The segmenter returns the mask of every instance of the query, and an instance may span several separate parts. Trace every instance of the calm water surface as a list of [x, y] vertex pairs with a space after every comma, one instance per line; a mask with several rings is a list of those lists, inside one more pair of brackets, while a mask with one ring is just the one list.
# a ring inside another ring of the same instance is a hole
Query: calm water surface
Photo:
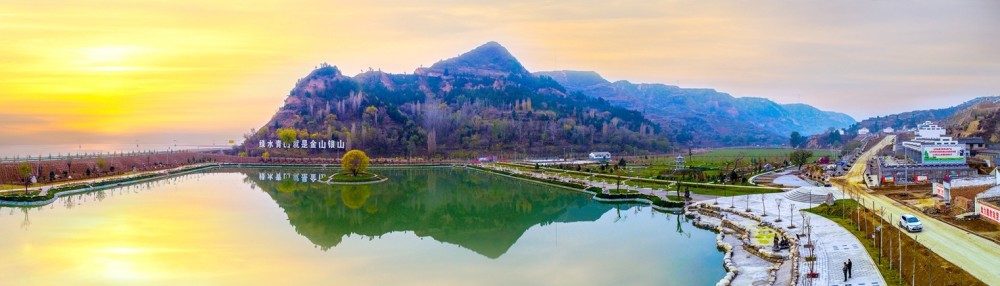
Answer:
[[0, 207], [0, 285], [163, 284], [293, 285], [310, 284], [335, 285], [714, 285], [724, 274], [721, 253], [716, 250], [712, 232], [698, 229], [674, 215], [655, 212], [646, 206], [605, 204], [592, 201], [587, 195], [467, 169], [432, 168], [376, 170], [392, 179], [385, 183], [358, 186], [333, 186], [310, 182], [321, 170], [267, 169], [223, 169], [63, 198], [50, 205], [36, 208]]

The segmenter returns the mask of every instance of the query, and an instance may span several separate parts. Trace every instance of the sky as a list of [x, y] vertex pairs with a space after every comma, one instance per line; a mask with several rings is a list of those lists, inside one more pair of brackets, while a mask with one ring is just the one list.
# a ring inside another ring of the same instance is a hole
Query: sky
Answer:
[[348, 76], [372, 69], [403, 74], [472, 49], [491, 40], [506, 46], [529, 70], [593, 70], [608, 79], [715, 89], [739, 97], [765, 97], [780, 103], [804, 102], [822, 109], [847, 113], [857, 119], [918, 109], [949, 107], [979, 96], [1000, 95], [1000, 2], [991, 0], [933, 1], [850, 0], [838, 1], [408, 1], [180, 1], [145, 1], [123, 0], [87, 1], [9, 0], [0, 4], [0, 145], [118, 142], [209, 144], [234, 139], [266, 122], [281, 104], [296, 81], [323, 62], [340, 67]]

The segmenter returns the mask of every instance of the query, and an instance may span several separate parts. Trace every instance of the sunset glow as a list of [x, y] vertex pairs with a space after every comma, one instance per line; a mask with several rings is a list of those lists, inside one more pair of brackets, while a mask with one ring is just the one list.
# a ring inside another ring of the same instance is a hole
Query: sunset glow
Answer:
[[[613, 81], [655, 82], [716, 89], [738, 96], [766, 97], [782, 103], [805, 102], [826, 110], [841, 110], [859, 119], [885, 113], [955, 104], [973, 97], [1000, 94], [1000, 55], [994, 51], [1000, 46], [1000, 18], [996, 1], [920, 2], [902, 7], [891, 2], [839, 1], [833, 3], [660, 1], [587, 1], [582, 3], [473, 1], [420, 3], [383, 1], [368, 3], [325, 1], [160, 1], [144, 2], [110, 0], [104, 1], [8, 1], [0, 4], [0, 30], [5, 42], [0, 48], [0, 125], [6, 138], [0, 144], [107, 142], [169, 142], [173, 140], [194, 143], [233, 139], [268, 120], [296, 81], [322, 62], [339, 66], [349, 76], [371, 68], [404, 74], [492, 40], [502, 43], [532, 71], [564, 69], [593, 70]], [[908, 107], [854, 106], [852, 99], [878, 99], [884, 104], [906, 99]]]

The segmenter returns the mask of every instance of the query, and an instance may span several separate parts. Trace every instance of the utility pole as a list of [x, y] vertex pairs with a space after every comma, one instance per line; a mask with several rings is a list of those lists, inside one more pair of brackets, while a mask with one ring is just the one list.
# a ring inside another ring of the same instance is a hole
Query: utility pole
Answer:
[[[892, 236], [890, 236], [889, 239], [889, 270], [892, 270]], [[892, 217], [892, 213], [890, 211], [889, 216], [890, 217]]]
[[[912, 259], [911, 264], [912, 264], [911, 277], [911, 285], [916, 285], [915, 282], [915, 273], [916, 259], [916, 255], [912, 255]], [[917, 242], [918, 235], [914, 235], [914, 247], [916, 248], [920, 246]], [[913, 250], [916, 251], [916, 249]]]
[[[883, 247], [883, 243], [884, 225], [882, 220], [880, 220], [879, 223], [880, 224], [879, 229], [879, 263], [881, 263], [882, 253], [884, 249]], [[884, 207], [881, 212], [880, 210], [880, 216], [882, 211], [884, 211]]]

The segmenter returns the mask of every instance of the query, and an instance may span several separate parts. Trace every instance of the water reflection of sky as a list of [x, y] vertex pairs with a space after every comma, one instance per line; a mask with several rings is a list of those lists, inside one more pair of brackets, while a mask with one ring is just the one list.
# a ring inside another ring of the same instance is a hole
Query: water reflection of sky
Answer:
[[[403, 204], [421, 204], [419, 209], [430, 212], [446, 207], [474, 215], [492, 214], [453, 203], [455, 199], [467, 199], [461, 194], [476, 191], [489, 196], [489, 190], [455, 190], [456, 186], [498, 184], [512, 192], [544, 192], [528, 210], [522, 205], [510, 204], [521, 211], [508, 211], [504, 202], [494, 202], [501, 212], [499, 218], [476, 218], [480, 222], [494, 222], [497, 226], [455, 228], [437, 222], [397, 217], [385, 207], [371, 213], [366, 207], [353, 208], [342, 202], [315, 204], [307, 193], [281, 193], [252, 173], [217, 173], [190, 175], [164, 181], [65, 198], [51, 205], [27, 210], [27, 224], [23, 210], [5, 207], [0, 212], [0, 268], [17, 275], [0, 275], [0, 284], [281, 284], [500, 285], [654, 285], [711, 285], [723, 275], [720, 253], [714, 249], [714, 234], [681, 222], [679, 235], [676, 216], [654, 212], [646, 207], [604, 205], [575, 198], [587, 196], [565, 191], [553, 191], [537, 185], [481, 179], [485, 174], [443, 169], [427, 173], [416, 172], [395, 174], [396, 186], [410, 186], [417, 196], [409, 197], [373, 186], [365, 204], [377, 202], [382, 207], [392, 206], [391, 200]], [[330, 235], [340, 236], [337, 245], [327, 248], [313, 241], [326, 241]], [[365, 223], [332, 224], [330, 219], [358, 220]], [[580, 221], [595, 208], [604, 210], [595, 217]], [[513, 242], [492, 235], [516, 233]], [[374, 222], [383, 223], [387, 228], [367, 226]], [[334, 226], [347, 229], [318, 230], [314, 229]], [[342, 191], [331, 189], [331, 195]]]

